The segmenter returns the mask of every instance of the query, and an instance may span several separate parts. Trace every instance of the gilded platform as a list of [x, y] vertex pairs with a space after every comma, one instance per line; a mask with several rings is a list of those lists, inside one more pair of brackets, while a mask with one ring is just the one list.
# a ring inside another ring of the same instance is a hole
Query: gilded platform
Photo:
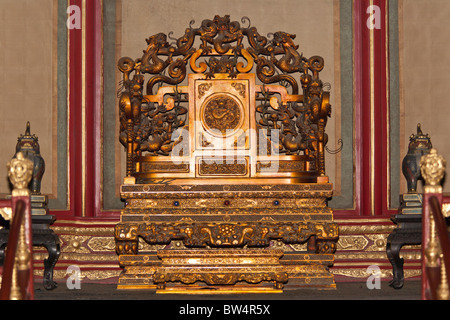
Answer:
[[168, 283], [178, 282], [182, 284], [181, 288], [197, 282], [202, 282], [211, 287], [220, 286], [223, 291], [225, 287], [231, 288], [235, 285], [242, 282], [253, 283], [274, 282], [274, 290], [278, 291], [283, 288], [283, 284], [287, 282], [288, 277], [286, 272], [279, 262], [279, 258], [284, 254], [281, 250], [271, 249], [266, 250], [254, 249], [245, 249], [241, 250], [233, 249], [217, 249], [215, 250], [158, 250], [157, 255], [162, 261], [161, 266], [156, 269], [153, 277], [153, 281], [159, 290], [165, 290]]
[[[284, 255], [280, 258], [279, 263], [288, 276], [288, 281], [284, 285], [284, 289], [307, 288], [330, 289], [335, 289], [335, 285], [334, 276], [330, 273], [328, 268], [332, 266], [334, 261], [334, 254], [317, 254], [304, 252], [284, 251], [289, 249], [285, 246], [279, 246]], [[153, 276], [162, 265], [162, 261], [156, 253], [144, 253], [137, 255], [120, 255], [119, 262], [124, 269], [119, 278], [118, 289], [140, 289], [157, 290], [156, 285], [153, 280]], [[268, 290], [275, 290], [273, 283], [267, 282], [256, 284], [237, 283], [235, 290], [229, 287], [220, 285], [210, 286], [204, 283], [197, 282], [189, 285], [167, 283], [164, 291], [159, 290], [158, 293], [167, 293], [170, 291], [174, 293], [178, 290], [182, 293], [186, 293], [186, 290], [190, 290], [204, 293], [206, 289], [219, 293], [224, 291], [233, 292], [241, 291], [246, 294], [251, 290], [258, 292], [264, 292]], [[167, 248], [173, 248], [170, 244]], [[259, 249], [263, 251], [268, 249]]]
[[[222, 263], [214, 265], [213, 261], [218, 261], [215, 255], [222, 250], [232, 256], [245, 249], [252, 250], [253, 254], [266, 254], [274, 249], [281, 250], [280, 265], [287, 274], [287, 287], [308, 287], [335, 288], [334, 279], [328, 269], [333, 263], [333, 255], [338, 237], [338, 226], [333, 221], [332, 211], [327, 205], [326, 200], [331, 195], [332, 185], [327, 183], [321, 184], [187, 184], [156, 184], [122, 185], [121, 194], [128, 205], [122, 210], [121, 221], [115, 227], [116, 250], [119, 254], [119, 263], [124, 269], [120, 277], [118, 289], [134, 289], [141, 288], [156, 289], [159, 277], [170, 269], [170, 274], [175, 274], [178, 267], [160, 269], [174, 260], [163, 252], [175, 252], [186, 259], [206, 259], [209, 266], [196, 273], [202, 275], [195, 283], [187, 286], [192, 289], [201, 282], [208, 286], [208, 275], [222, 268], [228, 269]], [[140, 238], [148, 246], [153, 247], [154, 252], [141, 252]], [[183, 283], [182, 279], [187, 279], [188, 275], [176, 277], [172, 275], [169, 282]], [[253, 269], [255, 278], [264, 273], [257, 270], [260, 264], [255, 262]], [[164, 291], [177, 290], [167, 284]], [[264, 287], [252, 285], [257, 291]], [[246, 287], [243, 293], [252, 289]]]
[[276, 178], [269, 181], [255, 179], [254, 183], [245, 179], [231, 184], [208, 183], [189, 183], [179, 179], [171, 181], [160, 180], [152, 184], [121, 185], [121, 197], [125, 200], [127, 205], [122, 211], [121, 222], [145, 222], [150, 220], [155, 221], [179, 221], [181, 216], [194, 218], [200, 221], [238, 221], [243, 219], [247, 221], [257, 221], [262, 219], [296, 221], [333, 221], [332, 208], [327, 207], [327, 201], [332, 195], [332, 184], [326, 183], [297, 183], [281, 184]]

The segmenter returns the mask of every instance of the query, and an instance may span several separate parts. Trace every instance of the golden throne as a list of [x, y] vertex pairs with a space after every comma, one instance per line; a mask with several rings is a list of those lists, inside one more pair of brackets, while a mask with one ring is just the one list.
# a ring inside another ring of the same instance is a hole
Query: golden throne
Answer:
[[192, 292], [209, 289], [218, 292], [280, 291], [284, 287], [304, 286], [335, 288], [334, 278], [327, 268], [332, 265], [338, 237], [338, 226], [333, 221], [332, 209], [327, 206], [327, 199], [332, 196], [332, 185], [325, 174], [324, 148], [327, 141], [325, 126], [330, 115], [329, 92], [324, 91], [319, 75], [324, 66], [323, 58], [316, 56], [308, 59], [299, 54], [293, 40], [296, 36], [283, 32], [275, 32], [271, 40], [260, 35], [255, 27], [241, 27], [240, 23], [230, 21], [229, 16], [215, 16], [213, 20], [204, 20], [197, 29], [190, 25], [182, 37], [169, 45], [166, 34], [160, 33], [146, 39], [148, 46], [140, 59], [120, 58], [118, 66], [123, 75], [123, 86], [120, 90], [120, 140], [126, 150], [126, 176], [120, 190], [125, 206], [115, 230], [116, 249], [122, 270], [117, 288], [156, 288], [158, 292]]

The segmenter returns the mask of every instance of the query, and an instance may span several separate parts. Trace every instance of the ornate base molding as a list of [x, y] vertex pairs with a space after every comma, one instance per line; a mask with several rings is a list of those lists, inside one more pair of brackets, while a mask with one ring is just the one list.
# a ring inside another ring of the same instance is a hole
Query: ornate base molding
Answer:
[[338, 238], [338, 225], [330, 222], [297, 222], [285, 221], [273, 222], [262, 221], [254, 223], [240, 222], [203, 223], [195, 222], [177, 222], [167, 223], [163, 222], [153, 223], [117, 223], [115, 230], [117, 254], [138, 254], [138, 237], [142, 237], [148, 244], [168, 244], [173, 240], [182, 240], [185, 246], [203, 247], [207, 246], [222, 247], [241, 247], [245, 245], [263, 247], [270, 246], [270, 241], [276, 239], [281, 240], [285, 243], [304, 243], [308, 240], [313, 251], [323, 253], [333, 253], [336, 248], [336, 242]]
[[[350, 219], [335, 219], [339, 226], [339, 239], [335, 256], [335, 262], [331, 270], [335, 277], [337, 282], [358, 281], [366, 281], [371, 274], [368, 270], [371, 267], [375, 266], [380, 269], [381, 279], [389, 281], [393, 279], [393, 268], [387, 256], [387, 241], [389, 236], [396, 227], [390, 218], [382, 218]], [[421, 245], [405, 245], [400, 252], [400, 258], [404, 259], [404, 275], [405, 279], [421, 278]]]
[[[119, 222], [118, 218], [107, 223], [103, 220], [75, 221], [66, 221], [59, 219], [51, 227], [61, 240], [61, 255], [54, 269], [54, 279], [60, 287], [65, 287], [68, 275], [67, 270], [70, 265], [80, 266], [82, 283], [103, 283], [116, 284], [123, 289], [140, 288], [156, 290], [151, 276], [162, 262], [156, 255], [157, 250], [169, 248], [174, 249], [184, 248], [182, 241], [174, 241], [169, 245], [150, 245], [141, 240], [138, 245], [140, 254], [134, 257], [134, 262], [126, 255], [118, 256], [115, 251], [114, 226]], [[316, 266], [304, 263], [304, 259], [313, 257], [306, 253], [307, 245], [285, 244], [274, 240], [269, 247], [284, 250], [284, 256], [280, 259], [280, 263], [288, 273], [289, 281], [284, 287], [284, 292], [290, 288], [311, 286], [322, 288], [333, 288], [335, 283], [354, 281], [365, 282], [369, 276], [366, 269], [373, 264], [380, 267], [382, 281], [392, 281], [392, 267], [386, 255], [386, 242], [389, 235], [396, 226], [389, 217], [384, 218], [346, 219], [338, 218], [334, 221], [339, 225], [339, 239], [336, 244], [337, 248], [334, 255], [318, 254], [313, 256], [318, 262]], [[404, 260], [405, 280], [419, 279], [421, 275], [421, 246], [404, 246], [399, 254]], [[44, 248], [35, 247], [33, 251], [34, 257], [34, 271], [37, 281], [41, 283], [44, 270], [43, 260], [48, 257], [48, 251]], [[145, 258], [147, 262], [143, 264]]]
[[279, 259], [283, 254], [282, 250], [270, 249], [266, 250], [262, 249], [248, 249], [244, 250], [222, 249], [217, 250], [159, 250], [157, 253], [158, 257], [162, 259], [162, 264], [156, 271], [153, 276], [153, 281], [157, 286], [158, 292], [165, 289], [171, 283], [181, 283], [181, 288], [198, 282], [202, 282], [209, 286], [232, 286], [240, 282], [244, 282], [252, 284], [267, 282], [274, 282], [274, 290], [281, 290], [288, 279], [287, 273], [279, 263]]
[[[328, 289], [335, 289], [334, 275], [328, 269], [333, 263], [333, 254], [312, 254], [296, 252], [284, 252], [280, 249], [216, 249], [194, 250], [174, 250], [158, 250], [158, 253], [133, 255], [120, 255], [119, 262], [124, 269], [119, 278], [118, 289], [149, 289], [156, 290], [158, 284], [165, 283], [164, 291], [158, 289], [158, 293], [179, 291], [180, 292], [211, 289], [221, 293], [225, 291], [234, 292], [265, 292], [269, 290], [281, 290], [281, 283], [285, 289], [304, 287]], [[231, 283], [236, 284], [236, 288], [232, 288]], [[220, 277], [214, 279], [213, 273]], [[174, 285], [170, 282], [179, 282]], [[272, 283], [276, 282], [275, 289]]]
[[[339, 232], [337, 224], [333, 222], [333, 213], [326, 203], [326, 199], [331, 196], [332, 187], [329, 183], [275, 184], [191, 184], [173, 181], [167, 184], [122, 185], [121, 195], [127, 204], [121, 213], [121, 222], [115, 226], [116, 251], [119, 255], [119, 264], [125, 268], [119, 279], [118, 287], [122, 289], [135, 288], [168, 288], [170, 284], [177, 282], [187, 290], [201, 282], [208, 286], [232, 286], [246, 283], [256, 289], [267, 286], [266, 282], [275, 282], [275, 290], [281, 290], [282, 285], [335, 288], [334, 278], [327, 268], [332, 266]], [[142, 241], [150, 246], [165, 245], [147, 254], [140, 249]], [[238, 289], [246, 293], [253, 288]]]

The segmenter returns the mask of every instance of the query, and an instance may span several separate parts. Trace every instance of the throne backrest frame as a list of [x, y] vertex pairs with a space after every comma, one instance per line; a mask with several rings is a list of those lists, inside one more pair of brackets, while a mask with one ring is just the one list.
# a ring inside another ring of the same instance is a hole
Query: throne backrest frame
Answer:
[[[292, 175], [292, 164], [299, 163], [302, 168], [300, 176], [305, 174], [318, 180], [325, 175], [324, 149], [327, 142], [325, 127], [331, 112], [329, 93], [318, 76], [324, 65], [324, 59], [316, 55], [308, 59], [297, 51], [298, 47], [293, 41], [295, 35], [283, 32], [274, 32], [272, 40], [260, 35], [255, 27], [241, 27], [240, 22], [230, 21], [229, 16], [215, 16], [213, 20], [203, 20], [200, 27], [194, 28], [191, 23], [182, 37], [176, 39], [175, 43], [168, 43], [166, 35], [160, 32], [146, 39], [148, 45], [141, 58], [134, 60], [126, 56], [119, 60], [118, 66], [123, 75], [122, 87], [120, 91], [120, 140], [126, 149], [127, 154], [126, 179], [139, 177], [145, 164], [152, 163], [153, 168], [162, 168], [166, 165], [165, 161], [179, 142], [172, 134], [177, 129], [186, 126], [186, 121], [192, 128], [192, 86], [179, 86], [187, 78], [205, 79], [213, 81], [217, 78], [240, 79], [241, 75], [255, 75], [263, 85], [254, 85], [254, 108], [259, 117], [255, 122], [259, 129], [280, 129], [278, 150], [286, 160], [288, 175]], [[181, 176], [194, 171], [191, 163], [187, 168], [180, 165], [178, 174]], [[199, 50], [194, 47], [197, 39], [201, 40]], [[156, 84], [167, 84], [158, 89], [155, 93]], [[164, 177], [164, 169], [155, 176]], [[172, 166], [170, 170], [177, 174], [177, 170]], [[144, 75], [150, 75], [148, 81]], [[152, 178], [156, 175], [145, 175]], [[243, 42], [246, 38], [248, 46]]]

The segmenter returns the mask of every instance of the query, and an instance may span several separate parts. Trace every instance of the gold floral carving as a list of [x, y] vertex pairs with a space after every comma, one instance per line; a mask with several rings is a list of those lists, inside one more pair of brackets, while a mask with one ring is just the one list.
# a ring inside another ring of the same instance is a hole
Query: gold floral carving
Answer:
[[340, 225], [339, 227], [339, 231], [341, 235], [348, 234], [362, 234], [383, 233], [388, 233], [392, 232], [395, 228], [395, 224], [387, 225], [373, 225], [366, 223], [368, 224], [350, 225]]
[[115, 241], [113, 237], [92, 237], [87, 243], [88, 248], [95, 252], [101, 252], [103, 251], [110, 252], [115, 250]]
[[[73, 252], [73, 250], [66, 251], [66, 246], [61, 250], [61, 254], [58, 260], [58, 266], [62, 266], [64, 261], [72, 261], [72, 262], [68, 264], [73, 264], [73, 261], [76, 261], [80, 263], [102, 263], [94, 267], [104, 267], [104, 263], [110, 262], [112, 266], [118, 267], [117, 262], [118, 258], [114, 251], [102, 254], [82, 252]], [[37, 251], [34, 247], [33, 255], [34, 259], [42, 262], [42, 261], [48, 257], [48, 252], [44, 249]], [[34, 262], [37, 264], [39, 262]]]
[[306, 168], [306, 162], [302, 161], [292, 160], [286, 161], [288, 160], [277, 160], [276, 165], [271, 161], [257, 161], [256, 166], [256, 171], [259, 172], [265, 171], [266, 172], [273, 170], [273, 172], [302, 172], [307, 171]]
[[341, 236], [339, 237], [339, 241], [337, 243], [337, 250], [344, 250], [342, 251], [351, 250], [356, 250], [360, 251], [365, 249], [369, 243], [368, 239], [365, 236], [361, 235], [356, 235], [352, 236]]
[[[332, 211], [325, 212], [316, 208], [301, 208], [302, 212], [300, 214], [298, 208], [292, 207], [270, 207], [265, 211], [261, 213], [261, 207], [250, 207], [239, 208], [231, 205], [227, 208], [221, 207], [201, 207], [196, 210], [197, 214], [206, 214], [211, 215], [211, 218], [222, 220], [224, 215], [228, 215], [231, 217], [244, 214], [251, 214], [260, 217], [270, 216], [291, 215], [297, 220], [305, 221], [324, 220], [331, 216]], [[180, 207], [180, 209], [174, 210], [171, 208], [152, 208], [146, 209], [142, 208], [128, 209], [123, 211], [123, 214], [136, 220], [142, 220], [144, 217], [153, 215], [157, 213], [163, 215], [170, 214], [176, 216], [187, 216], [192, 215], [192, 207]], [[248, 204], [252, 202], [247, 202]]]
[[[99, 221], [89, 223], [78, 223], [70, 222], [71, 225], [65, 226], [57, 225], [52, 227], [56, 233], [63, 236], [61, 255], [54, 273], [54, 279], [63, 279], [67, 276], [65, 272], [68, 265], [75, 263], [81, 265], [83, 277], [92, 280], [99, 280], [117, 278], [122, 270], [117, 262], [119, 258], [110, 244], [114, 241], [113, 229], [114, 223], [109, 227], [99, 227]], [[339, 239], [334, 257], [334, 266], [329, 269], [334, 274], [349, 277], [367, 279], [366, 270], [367, 266], [374, 260], [380, 261], [388, 266], [389, 262], [385, 251], [380, 247], [376, 247], [374, 243], [377, 239], [386, 239], [388, 234], [396, 227], [392, 224], [388, 224], [390, 220], [386, 219], [371, 225], [371, 220], [358, 221], [358, 225], [343, 225], [345, 221], [339, 220]], [[409, 267], [404, 270], [406, 278], [420, 276], [421, 272], [417, 261], [421, 261], [421, 246], [404, 246], [400, 254]], [[145, 252], [155, 252], [166, 247], [178, 249], [186, 249], [182, 241], [174, 240], [168, 245], [150, 245], [141, 240], [138, 245], [138, 250], [143, 256]], [[35, 276], [42, 277], [43, 260], [47, 258], [48, 253], [44, 247], [34, 247], [33, 256], [35, 263]], [[301, 252], [307, 250], [307, 244], [285, 244], [281, 241], [272, 240], [271, 247], [283, 250], [283, 252]], [[134, 278], [140, 275], [152, 275], [158, 266], [138, 267], [125, 266], [128, 277]], [[74, 250], [70, 242], [73, 238], [64, 238], [65, 234], [70, 235], [86, 236], [85, 240], [80, 243], [88, 250]], [[293, 265], [284, 265], [290, 279], [295, 272], [301, 273], [305, 270], [312, 270], [313, 266]], [[313, 273], [323, 272], [324, 266], [318, 265]], [[386, 272], [382, 274], [387, 278], [392, 278], [391, 272]], [[90, 264], [86, 271], [82, 268], [85, 264]], [[106, 264], [114, 270], [104, 269]], [[365, 267], [358, 268], [363, 263]], [[87, 251], [91, 254], [82, 253]]]
[[145, 173], [148, 172], [177, 172], [188, 173], [189, 171], [189, 165], [187, 164], [179, 164], [168, 161], [152, 161], [150, 162], [142, 162], [141, 165], [141, 172]]
[[63, 240], [61, 241], [67, 245], [65, 246], [64, 247], [64, 251], [67, 252], [87, 253], [91, 253], [90, 252], [84, 245], [91, 237], [90, 236], [72, 235], [66, 235], [62, 234], [64, 235], [59, 235], [60, 240]]
[[[121, 270], [120, 269], [116, 270], [85, 270], [81, 269], [80, 276], [80, 280], [88, 279], [91, 280], [104, 280], [106, 279], [118, 277], [121, 272]], [[67, 277], [68, 275], [66, 270], [63, 270], [55, 269], [53, 275], [55, 279], [63, 279]], [[40, 272], [37, 270], [34, 271], [35, 276], [41, 276]]]
[[327, 200], [318, 198], [316, 199], [308, 199], [302, 198], [304, 199], [295, 199], [295, 202], [296, 206], [304, 208], [305, 207], [315, 207], [317, 208], [326, 207], [326, 201]]
[[240, 83], [233, 83], [235, 82], [231, 83], [231, 85], [244, 99], [246, 96], [246, 86], [244, 84]]
[[[363, 268], [334, 268], [330, 271], [335, 275], [340, 275], [348, 277], [357, 278], [362, 278], [366, 279], [370, 276], [367, 272], [367, 267]], [[416, 277], [421, 275], [421, 270], [406, 269], [405, 271], [404, 269], [404, 276], [405, 278], [409, 278]], [[381, 276], [383, 278], [392, 278], [392, 270], [391, 270], [380, 268]]]
[[148, 207], [153, 207], [157, 206], [157, 202], [153, 200], [149, 199], [132, 199], [129, 201], [129, 205], [133, 207], [143, 208]]
[[186, 246], [203, 247], [207, 245], [235, 247], [246, 245], [253, 246], [268, 246], [271, 240], [279, 239], [286, 243], [301, 243], [306, 241], [313, 235], [318, 241], [316, 249], [323, 253], [335, 251], [336, 247], [334, 243], [338, 238], [338, 228], [337, 224], [326, 222], [279, 222], [261, 221], [253, 223], [241, 223], [235, 222], [213, 223], [187, 222], [126, 224], [122, 223], [117, 224], [115, 230], [116, 250], [119, 254], [138, 253], [138, 237], [142, 237], [148, 244], [167, 243], [173, 240], [182, 240]]
[[211, 88], [213, 84], [211, 83], [203, 83], [198, 86], [198, 97], [199, 99], [203, 97], [207, 91]]
[[[231, 208], [231, 207], [240, 209], [251, 208], [267, 208], [274, 207], [274, 202], [279, 200], [279, 204], [277, 207], [282, 208], [283, 213], [287, 213], [291, 214], [291, 209], [302, 208], [326, 208], [326, 200], [318, 198], [294, 199], [283, 199], [282, 201], [277, 197], [253, 198], [243, 198], [238, 201], [233, 201], [226, 205], [225, 206], [224, 201], [227, 196], [226, 194], [223, 198], [209, 198], [195, 199], [197, 198], [180, 200], [178, 208]], [[158, 208], [160, 210], [167, 208], [173, 207], [173, 199], [129, 199], [128, 209], [135, 211], [135, 208], [144, 209]], [[178, 214], [178, 210], [177, 212], [173, 212], [173, 214]], [[230, 197], [234, 197], [231, 194]], [[126, 209], [125, 212], [129, 212]], [[179, 214], [183, 214], [181, 211]]]
[[216, 176], [225, 175], [247, 175], [247, 161], [244, 159], [239, 159], [235, 160], [234, 159], [232, 163], [228, 163], [231, 161], [224, 161], [219, 163], [202, 159], [199, 163], [199, 175], [212, 175]]
[[181, 185], [160, 182], [156, 183], [148, 184], [121, 185], [121, 196], [125, 199], [142, 198], [144, 199], [150, 197], [153, 199], [162, 198], [183, 198], [190, 197], [207, 198], [221, 196], [217, 192], [224, 191], [225, 187], [239, 198], [247, 197], [256, 198], [262, 198], [272, 194], [266, 191], [269, 190], [284, 198], [321, 198], [323, 197], [328, 198], [332, 196], [332, 185], [328, 184], [303, 184], [277, 185], [237, 184], [230, 185], [214, 184], [209, 185], [197, 184], [192, 184], [190, 190], [196, 193], [183, 193], [184, 189], [188, 185]]
[[[385, 252], [376, 252], [364, 251], [360, 252], [356, 251], [352, 251], [348, 250], [349, 251], [337, 251], [335, 254], [336, 260], [344, 260], [361, 261], [377, 259], [383, 260], [388, 258]], [[348, 264], [351, 265], [351, 263]]]
[[374, 234], [372, 235], [367, 235], [367, 238], [373, 243], [366, 249], [369, 251], [386, 251], [386, 246], [388, 234]]

